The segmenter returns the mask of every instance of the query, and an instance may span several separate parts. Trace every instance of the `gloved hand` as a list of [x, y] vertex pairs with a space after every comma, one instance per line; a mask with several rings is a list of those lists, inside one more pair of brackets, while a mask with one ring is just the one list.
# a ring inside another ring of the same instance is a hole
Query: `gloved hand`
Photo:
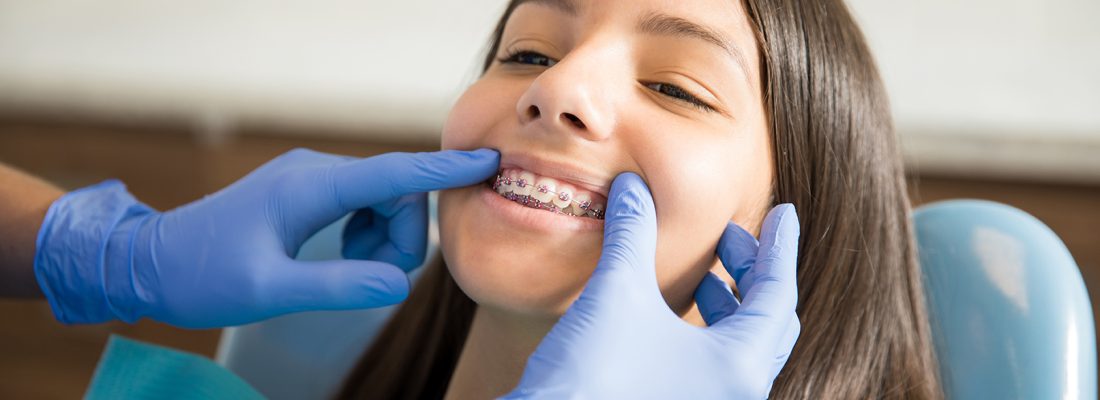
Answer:
[[728, 286], [711, 273], [699, 285], [694, 297], [709, 327], [703, 329], [685, 323], [668, 308], [659, 291], [655, 273], [656, 219], [653, 201], [645, 184], [636, 174], [624, 173], [614, 180], [606, 213], [603, 252], [596, 269], [578, 300], [571, 306], [529, 358], [520, 384], [507, 398], [758, 399], [767, 398], [772, 383], [786, 361], [801, 330], [795, 310], [797, 295], [795, 269], [799, 226], [793, 205], [783, 204], [770, 211], [763, 224], [760, 243], [738, 226], [730, 222], [719, 242], [718, 256], [736, 281], [744, 300], [739, 303]]
[[[162, 214], [137, 201], [115, 180], [67, 194], [52, 205], [39, 232], [35, 263], [36, 276], [58, 320], [67, 323], [93, 323], [117, 318], [130, 323], [144, 316], [178, 326], [196, 328], [238, 325], [296, 311], [368, 308], [401, 302], [410, 291], [406, 271], [418, 266], [425, 258], [428, 222], [426, 191], [476, 184], [496, 172], [500, 156], [493, 150], [483, 149], [471, 152], [453, 151], [413, 154], [393, 153], [360, 159], [297, 149], [274, 159], [227, 188], [198, 201]], [[344, 252], [363, 260], [299, 261], [293, 260], [301, 244], [315, 232], [352, 211], [361, 210], [345, 231], [345, 238], [359, 241]]]

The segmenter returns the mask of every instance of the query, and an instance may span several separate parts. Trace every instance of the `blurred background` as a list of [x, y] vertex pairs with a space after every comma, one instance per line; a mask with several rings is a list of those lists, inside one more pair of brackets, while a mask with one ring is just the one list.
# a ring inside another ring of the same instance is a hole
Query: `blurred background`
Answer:
[[[276, 155], [297, 146], [360, 156], [392, 151], [434, 150], [449, 106], [474, 78], [491, 30], [504, 7], [505, 0], [308, 1], [202, 0], [179, 2], [140, 0], [0, 0], [0, 161], [47, 178], [69, 190], [110, 178], [123, 179], [138, 197], [163, 211], [220, 189]], [[1100, 41], [1100, 2], [1093, 0], [1002, 1], [986, 0], [952, 1], [848, 0], [869, 38], [890, 93], [916, 205], [947, 198], [985, 198], [1018, 207], [1040, 218], [1062, 237], [1077, 261], [1091, 293], [1100, 291]], [[212, 356], [219, 330], [182, 330], [151, 322], [62, 328], [42, 301], [0, 301], [0, 398], [72, 398], [82, 395], [110, 332]]]

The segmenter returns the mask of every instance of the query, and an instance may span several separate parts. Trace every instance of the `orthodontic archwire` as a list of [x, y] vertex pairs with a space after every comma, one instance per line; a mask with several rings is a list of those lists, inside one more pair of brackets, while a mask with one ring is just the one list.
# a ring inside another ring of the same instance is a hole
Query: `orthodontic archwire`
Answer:
[[[519, 178], [514, 181], [510, 178], [502, 175], [498, 175], [491, 186], [494, 191], [498, 189], [500, 185], [509, 185], [513, 184], [521, 188], [526, 188], [529, 184], [536, 187], [534, 189], [542, 193], [549, 193], [555, 195], [559, 200], [568, 201], [596, 219], [604, 219], [604, 210], [593, 208], [589, 208], [592, 206], [591, 201], [581, 201], [571, 198], [571, 194], [562, 192], [558, 192], [551, 190], [545, 185], [535, 185], [526, 181], [525, 179]], [[557, 206], [549, 202], [544, 203], [528, 195], [519, 195], [513, 192], [510, 192], [503, 197], [513, 201], [522, 201], [524, 205], [528, 205], [528, 201], [534, 201], [537, 208], [553, 211], [564, 214]], [[549, 208], [542, 208], [544, 204], [549, 206]]]

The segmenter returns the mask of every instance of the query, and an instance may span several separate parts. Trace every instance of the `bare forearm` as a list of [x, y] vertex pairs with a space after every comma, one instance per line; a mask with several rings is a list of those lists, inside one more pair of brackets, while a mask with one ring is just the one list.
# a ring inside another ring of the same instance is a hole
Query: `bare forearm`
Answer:
[[34, 275], [34, 261], [37, 234], [50, 205], [65, 193], [53, 185], [0, 163], [0, 298], [19, 297], [42, 297], [41, 292]]

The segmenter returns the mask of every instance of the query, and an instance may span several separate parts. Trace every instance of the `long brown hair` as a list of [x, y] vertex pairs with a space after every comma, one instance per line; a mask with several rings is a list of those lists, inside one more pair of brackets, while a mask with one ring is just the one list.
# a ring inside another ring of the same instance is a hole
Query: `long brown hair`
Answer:
[[[943, 398], [933, 347], [910, 223], [910, 207], [887, 98], [873, 59], [862, 34], [842, 0], [743, 0], [761, 50], [762, 88], [776, 154], [774, 202], [795, 204], [802, 228], [798, 262], [799, 312], [802, 333], [787, 363], [773, 384], [770, 399]], [[459, 289], [439, 258], [426, 270], [407, 301], [396, 314], [347, 379], [340, 398], [442, 398], [464, 343], [476, 305]], [[492, 65], [506, 22], [517, 4], [513, 0], [496, 26], [482, 72]]]

